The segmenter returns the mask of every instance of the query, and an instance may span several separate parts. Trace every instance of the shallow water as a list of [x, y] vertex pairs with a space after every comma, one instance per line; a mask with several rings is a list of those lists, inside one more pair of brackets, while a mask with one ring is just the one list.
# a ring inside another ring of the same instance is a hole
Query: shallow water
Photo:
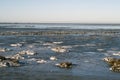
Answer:
[[[0, 38], [0, 48], [6, 48], [11, 49], [11, 51], [1, 52], [0, 51], [0, 55], [7, 56], [5, 57], [12, 56], [23, 50], [31, 50], [36, 52], [38, 54], [27, 56], [29, 55], [23, 56], [26, 58], [23, 60], [19, 60], [24, 63], [26, 63], [25, 64], [19, 67], [1, 67], [0, 70], [1, 74], [0, 75], [0, 79], [5, 80], [28, 80], [26, 79], [33, 80], [69, 80], [67, 79], [76, 80], [119, 80], [120, 76], [119, 77], [120, 73], [116, 73], [109, 70], [109, 67], [102, 59], [109, 56], [118, 57], [118, 58], [120, 57], [112, 54], [120, 51], [120, 38], [119, 36], [115, 36], [99, 35], [100, 36], [94, 35], [73, 35], [69, 34], [71, 35], [26, 35], [9, 35], [11, 36], [1, 35]], [[70, 69], [63, 69], [55, 66], [56, 63], [62, 62], [63, 61], [67, 61], [77, 64]], [[58, 46], [66, 46], [66, 48], [70, 51], [63, 53], [57, 53], [52, 51], [51, 48], [55, 47]], [[43, 59], [47, 61], [47, 62], [42, 64], [38, 63], [32, 59]], [[20, 43], [24, 45], [20, 47], [19, 46], [15, 47], [11, 47], [10, 44], [14, 44], [16, 43]], [[58, 60], [54, 61], [51, 61], [49, 58], [52, 56], [56, 56]], [[54, 44], [54, 42], [64, 42], [60, 44]], [[43, 45], [47, 43], [49, 43], [52, 45]]]

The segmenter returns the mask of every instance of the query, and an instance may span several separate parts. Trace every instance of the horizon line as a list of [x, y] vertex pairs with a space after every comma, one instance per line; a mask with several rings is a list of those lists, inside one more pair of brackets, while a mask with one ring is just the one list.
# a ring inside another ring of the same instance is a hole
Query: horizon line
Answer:
[[75, 24], [88, 25], [120, 25], [120, 23], [86, 23], [72, 22], [56, 22], [58, 23], [54, 22], [41, 22], [43, 23], [39, 22], [0, 22], [0, 24]]

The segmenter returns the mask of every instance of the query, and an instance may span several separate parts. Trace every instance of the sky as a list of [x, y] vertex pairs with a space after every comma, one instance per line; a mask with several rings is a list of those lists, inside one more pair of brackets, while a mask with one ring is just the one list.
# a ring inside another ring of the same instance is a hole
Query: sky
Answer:
[[0, 22], [27, 22], [44, 23], [120, 23], [120, 0], [0, 0]]

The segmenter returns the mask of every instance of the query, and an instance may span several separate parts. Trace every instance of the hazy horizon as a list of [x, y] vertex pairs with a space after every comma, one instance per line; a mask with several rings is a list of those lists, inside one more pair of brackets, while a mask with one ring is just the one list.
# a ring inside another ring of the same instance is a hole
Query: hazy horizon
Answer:
[[120, 1], [118, 0], [37, 0], [39, 1], [35, 0], [0, 0], [0, 23], [72, 23], [95, 24], [120, 24], [120, 13], [119, 8], [120, 10], [120, 4], [119, 6]]
[[0, 22], [0, 24], [73, 24], [86, 25], [120, 25], [120, 23], [87, 23], [73, 22]]

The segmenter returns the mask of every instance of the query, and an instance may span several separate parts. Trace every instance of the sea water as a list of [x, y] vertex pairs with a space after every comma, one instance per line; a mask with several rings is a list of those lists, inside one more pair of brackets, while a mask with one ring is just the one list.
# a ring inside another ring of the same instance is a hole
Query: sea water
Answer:
[[[10, 51], [0, 52], [0, 55], [7, 57], [12, 57], [12, 56], [17, 54], [22, 51], [29, 51], [27, 50], [37, 53], [33, 55], [26, 55], [28, 54], [23, 55], [24, 59], [20, 59], [20, 62], [25, 63], [19, 67], [0, 67], [0, 79], [3, 80], [54, 80], [69, 80], [67, 79], [76, 80], [119, 80], [120, 78], [119, 73], [113, 72], [109, 70], [109, 67], [102, 59], [106, 57], [115, 57], [120, 58], [119, 54], [120, 50], [120, 38], [119, 34], [109, 33], [110, 35], [101, 35], [91, 34], [93, 35], [84, 34], [80, 35], [76, 34], [72, 35], [72, 33], [68, 34], [49, 34], [49, 31], [61, 31], [67, 32], [68, 30], [76, 32], [76, 30], [79, 31], [85, 31], [89, 32], [88, 28], [89, 29], [96, 33], [96, 30], [102, 29], [104, 33], [104, 29], [108, 31], [114, 30], [115, 31], [120, 32], [120, 28], [119, 25], [90, 25], [70, 24], [0, 24], [0, 27], [1, 33], [8, 32], [15, 32], [19, 33], [24, 32], [29, 33], [30, 31], [35, 32], [40, 32], [42, 28], [46, 34], [39, 35], [21, 34], [22, 35], [15, 34], [17, 35], [11, 34], [1, 34], [0, 37], [0, 48], [6, 48]], [[60, 62], [64, 62], [65, 61], [71, 62], [76, 65], [69, 69], [63, 69], [56, 66], [54, 65]], [[68, 51], [62, 53], [58, 53], [51, 50], [51, 49], [56, 47], [60, 47], [60, 46], [65, 48]], [[23, 44], [20, 46], [11, 46], [11, 44]], [[57, 58], [57, 60], [50, 60], [50, 56], [51, 58], [53, 56]], [[37, 63], [38, 61], [40, 62], [41, 60], [41, 63]]]
[[87, 24], [73, 23], [10, 23], [4, 24], [6, 23], [1, 23], [0, 25], [0, 29], [1, 27], [4, 28], [30, 28], [45, 29], [51, 29], [49, 28], [54, 29], [54, 28], [59, 29], [59, 28], [62, 29], [60, 28], [69, 29], [120, 29], [120, 24]]

